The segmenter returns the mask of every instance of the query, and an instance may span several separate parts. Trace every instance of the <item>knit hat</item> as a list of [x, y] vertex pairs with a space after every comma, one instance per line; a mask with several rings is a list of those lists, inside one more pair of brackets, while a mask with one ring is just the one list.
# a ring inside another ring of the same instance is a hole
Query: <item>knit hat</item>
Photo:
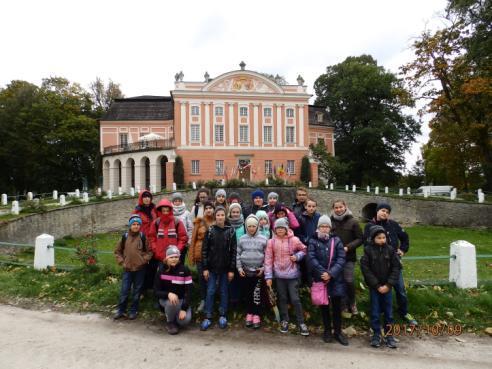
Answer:
[[391, 210], [392, 210], [390, 205], [389, 204], [385, 202], [380, 202], [382, 203], [378, 203], [376, 210], [376, 212], [377, 212], [382, 209], [387, 209], [391, 214]]
[[213, 202], [211, 201], [206, 201], [204, 205], [204, 209], [208, 207], [212, 207], [215, 211], [215, 206]]
[[279, 199], [279, 195], [275, 192], [270, 192], [267, 197], [267, 199], [274, 198], [278, 200]]
[[132, 214], [134, 215], [131, 215], [128, 222], [128, 226], [130, 227], [135, 222], [140, 224], [141, 225], [142, 225], [142, 221], [141, 217], [137, 214]]
[[183, 201], [183, 195], [181, 193], [177, 192], [176, 192], [171, 195], [171, 202], [174, 202], [174, 200], [179, 199], [182, 201]]
[[251, 195], [251, 196], [253, 200], [257, 197], [262, 197], [260, 198], [264, 199], [265, 195], [263, 191], [260, 189], [256, 189]]
[[289, 227], [289, 224], [287, 219], [285, 218], [280, 218], [276, 220], [274, 224], [274, 228], [276, 231], [276, 229], [281, 227], [287, 229], [288, 231]]
[[221, 189], [217, 190], [215, 194], [215, 198], [216, 198], [221, 195], [225, 197], [226, 197], [226, 191], [224, 189]]
[[143, 190], [142, 193], [141, 197], [143, 198], [146, 197], [150, 197], [152, 200], [153, 196], [149, 190]]
[[318, 228], [322, 225], [328, 225], [331, 229], [332, 225], [330, 217], [326, 215], [323, 215], [319, 218], [317, 226]]
[[234, 203], [230, 205], [229, 206], [228, 214], [229, 218], [232, 211], [232, 209], [237, 208], [239, 209], [240, 213], [242, 213], [242, 208], [240, 204], [238, 203]]
[[225, 207], [224, 207], [220, 205], [216, 207], [215, 208], [215, 214], [219, 211], [224, 211], [222, 212], [226, 213], [226, 211]]
[[229, 203], [233, 201], [231, 200], [237, 200], [239, 203], [241, 200], [241, 199], [238, 193], [237, 192], [234, 192], [230, 193], [230, 194], [228, 199]]
[[245, 223], [246, 227], [247, 227], [251, 225], [258, 226], [258, 221], [259, 223], [258, 217], [257, 219], [256, 215], [250, 214], [246, 219]]
[[369, 231], [370, 231], [370, 237], [371, 241], [373, 241], [375, 237], [379, 234], [383, 233], [386, 234], [386, 232], [384, 228], [380, 226], [376, 225], [374, 226], [372, 226]]
[[176, 246], [172, 245], [168, 247], [166, 251], [166, 259], [174, 256], [175, 257], [180, 257], [180, 251]]
[[267, 213], [263, 210], [258, 210], [256, 213], [256, 218], [257, 216], [258, 220], [265, 219], [269, 222], [269, 218]]

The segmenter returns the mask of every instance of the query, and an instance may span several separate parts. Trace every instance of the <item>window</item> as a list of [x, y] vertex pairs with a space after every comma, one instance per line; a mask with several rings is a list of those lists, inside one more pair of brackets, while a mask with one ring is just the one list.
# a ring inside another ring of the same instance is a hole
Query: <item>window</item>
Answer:
[[215, 109], [215, 115], [218, 116], [223, 116], [223, 107], [219, 106], [216, 106]]
[[293, 160], [287, 160], [287, 174], [290, 175], [295, 174], [295, 161]]
[[192, 106], [191, 109], [191, 115], [194, 115], [195, 116], [200, 114], [200, 111], [199, 106]]
[[222, 160], [216, 160], [215, 163], [215, 175], [223, 175], [224, 173], [224, 161]]
[[192, 160], [191, 163], [191, 174], [193, 174], [195, 175], [200, 173], [200, 161], [198, 160]]
[[192, 124], [191, 127], [191, 141], [194, 142], [200, 141], [200, 125], [196, 124]]
[[286, 116], [291, 118], [294, 117], [294, 109], [290, 108], [289, 108], [287, 109], [286, 110]]
[[271, 143], [273, 142], [272, 137], [272, 126], [264, 126], [263, 129], [263, 139], [264, 143]]
[[323, 121], [323, 113], [317, 113], [317, 121], [318, 123], [322, 123]]
[[222, 125], [215, 125], [215, 142], [220, 143], [224, 142], [224, 126]]
[[128, 144], [128, 134], [126, 133], [121, 133], [119, 134], [120, 144], [122, 146], [127, 146]]
[[286, 143], [291, 144], [295, 143], [295, 127], [286, 127]]
[[273, 174], [273, 171], [272, 160], [265, 160], [265, 175], [269, 175]]
[[264, 116], [267, 117], [271, 117], [272, 115], [272, 109], [270, 107], [266, 107], [265, 109], [264, 107]]
[[245, 125], [240, 125], [239, 128], [239, 142], [245, 143], [249, 142], [249, 126]]
[[246, 107], [240, 107], [240, 116], [248, 116], [248, 108]]

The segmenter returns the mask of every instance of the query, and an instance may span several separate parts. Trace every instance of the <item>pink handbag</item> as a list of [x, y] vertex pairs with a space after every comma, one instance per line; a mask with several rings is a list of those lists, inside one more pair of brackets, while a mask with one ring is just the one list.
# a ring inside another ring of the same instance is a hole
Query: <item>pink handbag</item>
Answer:
[[[328, 286], [328, 284], [322, 281], [320, 282], [313, 282], [311, 288], [311, 296], [312, 304], [317, 306], [324, 305], [329, 305]], [[328, 269], [330, 268], [334, 250], [334, 238], [332, 238], [330, 249], [330, 256], [329, 260]]]

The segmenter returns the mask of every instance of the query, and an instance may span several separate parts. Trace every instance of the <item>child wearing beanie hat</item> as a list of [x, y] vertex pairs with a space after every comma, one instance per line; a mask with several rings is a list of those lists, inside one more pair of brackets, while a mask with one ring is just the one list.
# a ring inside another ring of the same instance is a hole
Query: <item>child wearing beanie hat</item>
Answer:
[[[308, 246], [308, 254], [307, 259], [313, 282], [312, 290], [318, 287], [325, 289], [329, 297], [329, 305], [320, 305], [319, 308], [323, 319], [324, 329], [323, 340], [328, 343], [332, 341], [334, 337], [341, 345], [348, 345], [348, 340], [342, 332], [342, 318], [341, 303], [345, 293], [345, 284], [343, 273], [345, 262], [345, 255], [344, 246], [340, 238], [334, 235], [330, 235], [332, 225], [330, 217], [322, 214], [319, 218], [316, 231], [309, 241]], [[334, 334], [332, 334], [332, 323], [333, 321]]]
[[236, 264], [239, 274], [243, 281], [243, 290], [247, 299], [246, 320], [246, 326], [255, 328], [256, 329], [260, 328], [261, 322], [261, 284], [264, 268], [263, 268], [265, 248], [268, 240], [262, 234], [258, 232], [258, 218], [252, 214], [247, 217], [245, 222], [246, 228], [246, 234], [240, 238], [237, 247], [237, 253]]
[[115, 320], [125, 317], [130, 293], [131, 291], [132, 304], [130, 308], [128, 318], [132, 320], [137, 317], [140, 298], [142, 291], [146, 272], [145, 267], [152, 257], [152, 253], [145, 236], [141, 231], [142, 219], [138, 214], [132, 214], [128, 222], [129, 230], [123, 234], [116, 247], [114, 252], [117, 263], [123, 267], [122, 285], [118, 305], [118, 309], [114, 317]]
[[270, 226], [270, 221], [268, 215], [265, 211], [261, 210], [258, 210], [256, 214], [257, 217], [259, 222], [259, 232], [264, 235], [269, 240], [272, 236], [272, 230]]
[[275, 192], [271, 192], [267, 195], [267, 199], [268, 205], [267, 211], [270, 212], [274, 210], [275, 206], [278, 202], [279, 198], [279, 195]]
[[295, 310], [299, 330], [301, 335], [305, 336], [309, 335], [309, 331], [304, 322], [304, 318], [303, 311], [299, 297], [299, 292], [298, 279], [300, 274], [298, 262], [304, 258], [306, 254], [306, 247], [293, 233], [289, 228], [288, 222], [286, 218], [280, 218], [275, 221], [273, 238], [268, 241], [267, 247], [265, 253], [265, 277], [268, 287], [271, 287], [273, 278], [275, 277], [278, 297], [278, 304], [282, 321], [280, 331], [287, 334], [289, 325], [288, 304], [289, 299]]
[[226, 191], [224, 189], [218, 189], [215, 194], [215, 206], [223, 206], [226, 210], [226, 214], [227, 212]]
[[166, 250], [164, 263], [160, 263], [154, 280], [154, 288], [155, 294], [159, 301], [159, 305], [166, 315], [166, 328], [169, 334], [174, 335], [178, 333], [180, 328], [189, 324], [192, 316], [191, 309], [191, 300], [192, 278], [190, 270], [180, 261], [180, 250], [175, 246], [171, 244]]

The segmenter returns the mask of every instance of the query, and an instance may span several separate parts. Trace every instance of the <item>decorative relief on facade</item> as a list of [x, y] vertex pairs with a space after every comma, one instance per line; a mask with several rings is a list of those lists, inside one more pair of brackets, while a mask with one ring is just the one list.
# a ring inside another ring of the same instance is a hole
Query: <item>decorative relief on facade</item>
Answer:
[[272, 93], [277, 93], [272, 87], [268, 86], [265, 82], [258, 79], [253, 78], [245, 76], [240, 76], [226, 79], [218, 83], [211, 88], [210, 91], [225, 92], [249, 92]]

